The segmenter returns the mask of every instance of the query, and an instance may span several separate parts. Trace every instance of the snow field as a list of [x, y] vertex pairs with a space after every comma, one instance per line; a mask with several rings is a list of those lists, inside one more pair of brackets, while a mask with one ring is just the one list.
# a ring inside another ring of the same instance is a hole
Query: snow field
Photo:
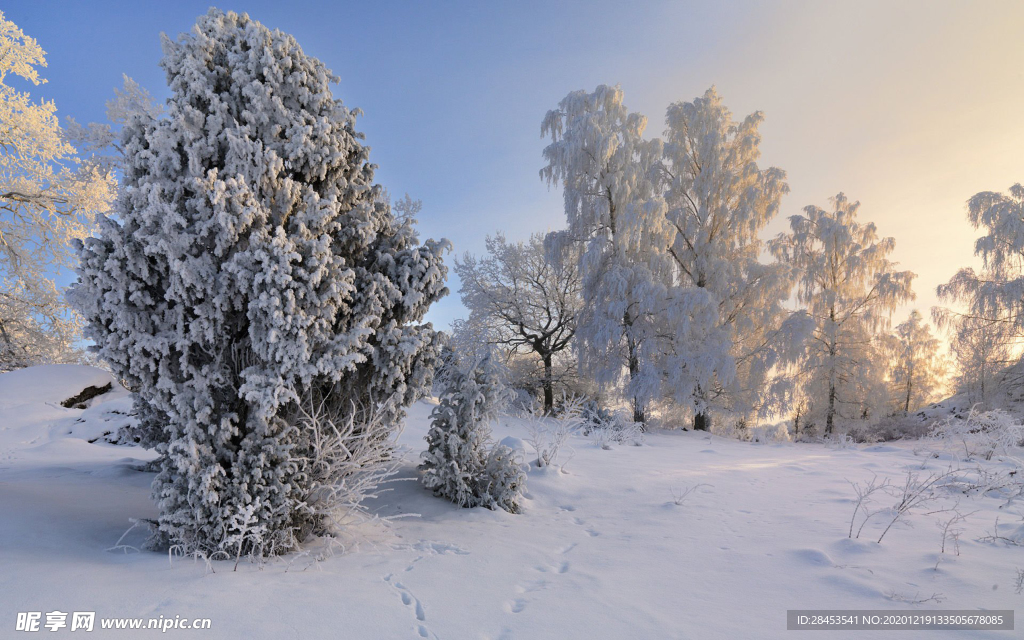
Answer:
[[[881, 517], [868, 524], [859, 540], [846, 537], [856, 495], [848, 481], [863, 483], [875, 476], [899, 483], [910, 469], [925, 475], [945, 471], [955, 460], [926, 453], [919, 442], [834, 449], [814, 444], [750, 444], [692, 432], [654, 432], [643, 446], [614, 446], [608, 451], [582, 436], [569, 441], [576, 452], [564, 469], [530, 467], [523, 514], [460, 508], [433, 496], [414, 479], [432, 404], [423, 400], [412, 407], [400, 442], [409, 450], [398, 482], [371, 506], [382, 516], [401, 516], [388, 527], [362, 524], [345, 543], [350, 551], [319, 558], [323, 544], [311, 543], [306, 551], [256, 565], [221, 561], [211, 564], [128, 549], [111, 550], [134, 519], [157, 515], [148, 490], [153, 476], [132, 468], [153, 456], [142, 449], [87, 440], [109, 428], [102, 406], [125, 401], [123, 390], [96, 399], [87, 410], [63, 409], [58, 403], [68, 388], [57, 386], [28, 402], [14, 402], [6, 373], [0, 379], [0, 624], [11, 633], [17, 611], [96, 611], [98, 617], [211, 617], [214, 637], [291, 638], [783, 638], [786, 609], [1013, 609], [1024, 597], [1015, 593], [1016, 567], [1024, 568], [1020, 549], [984, 541], [999, 516], [1001, 535], [1021, 535], [1019, 507], [995, 496], [960, 496], [959, 512], [968, 514], [959, 542], [960, 555], [939, 553], [942, 533], [935, 523], [949, 515], [923, 513], [951, 507], [957, 496], [952, 491], [888, 532], [881, 545], [875, 542], [885, 523]], [[494, 428], [494, 437], [512, 445], [525, 436], [524, 421], [504, 416]], [[1013, 632], [958, 632], [957, 638], [1013, 638]], [[136, 527], [121, 542], [138, 548], [146, 534]], [[931, 638], [931, 632], [899, 632], [898, 638]], [[993, 470], [1009, 467], [1009, 461], [980, 462]], [[43, 367], [20, 373], [51, 379]], [[916, 605], [900, 601], [932, 598], [940, 600]], [[702, 485], [677, 503], [676, 497], [697, 484]]]

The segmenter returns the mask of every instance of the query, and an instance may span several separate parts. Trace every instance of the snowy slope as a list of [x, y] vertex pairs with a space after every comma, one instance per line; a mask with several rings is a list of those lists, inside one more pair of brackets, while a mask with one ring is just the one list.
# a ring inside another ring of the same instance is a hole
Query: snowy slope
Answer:
[[[389, 531], [367, 524], [355, 533], [356, 549], [318, 561], [312, 553], [273, 560], [263, 567], [219, 561], [212, 567], [152, 552], [109, 551], [129, 526], [129, 519], [156, 515], [148, 494], [152, 475], [133, 468], [153, 455], [135, 447], [116, 446], [84, 437], [107, 429], [96, 404], [88, 410], [61, 409], [55, 389], [20, 403], [3, 394], [0, 422], [0, 637], [12, 636], [17, 611], [96, 611], [98, 617], [211, 617], [213, 631], [167, 633], [222, 638], [723, 638], [783, 638], [789, 608], [914, 608], [892, 598], [940, 598], [917, 609], [1011, 609], [1024, 603], [1024, 595], [1014, 594], [1016, 567], [1024, 568], [1021, 549], [979, 541], [1000, 517], [1002, 535], [1013, 535], [1023, 518], [996, 496], [961, 498], [960, 511], [968, 514], [957, 557], [949, 548], [936, 569], [942, 535], [933, 523], [945, 514], [912, 516], [913, 529], [899, 524], [878, 544], [881, 523], [868, 525], [860, 540], [847, 539], [854, 494], [847, 480], [862, 482], [875, 475], [899, 480], [908, 469], [944, 470], [951, 461], [901, 443], [834, 450], [815, 444], [759, 445], [682, 432], [651, 433], [645, 446], [602, 450], [584, 437], [571, 441], [576, 452], [564, 470], [531, 468], [524, 514], [459, 509], [433, 497], [413, 481], [399, 482], [374, 505], [382, 515], [420, 514], [394, 521]], [[425, 401], [413, 406], [402, 440], [411, 450], [401, 476], [413, 479], [431, 405]], [[497, 438], [525, 436], [521, 421], [507, 417], [494, 429]], [[872, 632], [871, 638], [933, 638], [934, 632]], [[956, 638], [1008, 638], [1016, 632], [957, 632]], [[136, 528], [122, 542], [138, 547], [145, 535]], [[680, 505], [672, 495], [705, 482]], [[0, 390], [24, 383], [3, 376]], [[1007, 461], [992, 461], [990, 469], [1006, 468]], [[952, 495], [929, 511], [952, 505]], [[37, 369], [19, 375], [45, 378]]]

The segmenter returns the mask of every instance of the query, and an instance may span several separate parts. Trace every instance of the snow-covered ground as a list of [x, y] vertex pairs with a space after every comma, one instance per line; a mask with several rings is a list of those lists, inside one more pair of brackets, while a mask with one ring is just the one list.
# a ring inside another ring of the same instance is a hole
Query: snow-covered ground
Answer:
[[[696, 433], [664, 432], [648, 434], [645, 446], [617, 446], [605, 451], [583, 436], [570, 441], [575, 453], [563, 470], [530, 468], [525, 514], [460, 509], [432, 496], [415, 481], [399, 482], [373, 505], [381, 515], [420, 514], [395, 520], [388, 531], [365, 524], [357, 534], [359, 548], [319, 560], [312, 554], [275, 559], [262, 566], [216, 562], [213, 567], [156, 553], [110, 551], [134, 518], [156, 516], [148, 491], [152, 475], [135, 469], [153, 455], [139, 448], [111, 445], [101, 437], [124, 423], [130, 403], [123, 389], [94, 399], [88, 409], [65, 409], [58, 403], [86, 386], [106, 384], [110, 376], [85, 367], [41, 367], [0, 376], [0, 637], [13, 636], [17, 611], [95, 611], [98, 618], [212, 618], [211, 631], [168, 631], [172, 635], [230, 638], [724, 638], [786, 638], [786, 609], [1012, 609], [1024, 603], [1024, 594], [1014, 593], [1018, 567], [1024, 568], [1021, 548], [980, 541], [1000, 518], [1000, 536], [1022, 535], [1024, 500], [1006, 507], [997, 495], [961, 497], [959, 511], [967, 515], [956, 556], [949, 540], [938, 564], [942, 534], [936, 524], [952, 512], [924, 514], [954, 505], [953, 490], [875, 542], [885, 523], [878, 516], [857, 540], [847, 538], [855, 501], [850, 481], [863, 483], [875, 476], [901, 483], [909, 469], [924, 475], [949, 468], [949, 455], [931, 456], [921, 443], [867, 445], [837, 450], [814, 444], [750, 444]], [[411, 449], [401, 477], [413, 479], [431, 405], [423, 401], [412, 408], [401, 442]], [[509, 417], [494, 428], [496, 438], [525, 436], [522, 422]], [[870, 638], [932, 638], [936, 632], [870, 632]], [[957, 638], [1008, 638], [1020, 632], [959, 632]], [[151, 637], [159, 631], [100, 631], [95, 636]], [[136, 528], [122, 543], [139, 546], [146, 535]], [[703, 482], [679, 505], [673, 496]], [[991, 470], [1006, 469], [1007, 461], [981, 462]], [[916, 606], [899, 601], [938, 598]]]

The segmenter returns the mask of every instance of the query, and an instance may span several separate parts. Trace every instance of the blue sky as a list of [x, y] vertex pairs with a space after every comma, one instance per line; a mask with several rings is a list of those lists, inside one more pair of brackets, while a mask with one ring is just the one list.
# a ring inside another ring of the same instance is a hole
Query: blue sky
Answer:
[[[736, 116], [763, 109], [763, 165], [775, 164], [788, 172], [792, 191], [770, 233], [783, 230], [786, 217], [841, 191], [862, 202], [861, 218], [876, 221], [882, 234], [896, 236], [896, 260], [918, 273], [916, 307], [925, 313], [935, 301], [933, 289], [971, 260], [973, 232], [966, 223], [963, 204], [977, 190], [1002, 190], [1023, 179], [1024, 3], [910, 2], [558, 2], [277, 2], [226, 2], [218, 8], [246, 12], [264, 24], [293, 34], [306, 52], [323, 60], [342, 79], [335, 95], [366, 112], [360, 123], [379, 169], [376, 178], [396, 195], [407, 193], [425, 203], [419, 224], [422, 236], [450, 238], [457, 253], [482, 251], [485, 235], [499, 230], [516, 239], [564, 225], [560, 193], [541, 182], [541, 119], [568, 91], [621, 83], [628, 106], [649, 116], [648, 135], [660, 135], [668, 103], [693, 99], [714, 83]], [[14, 0], [3, 7], [6, 16], [39, 41], [48, 54], [47, 84], [31, 92], [56, 102], [59, 114], [85, 122], [102, 120], [104, 104], [127, 73], [161, 100], [168, 94], [159, 64], [161, 31], [175, 37], [207, 10], [209, 2], [70, 2]], [[429, 316], [441, 328], [463, 314], [454, 277], [451, 294]]]

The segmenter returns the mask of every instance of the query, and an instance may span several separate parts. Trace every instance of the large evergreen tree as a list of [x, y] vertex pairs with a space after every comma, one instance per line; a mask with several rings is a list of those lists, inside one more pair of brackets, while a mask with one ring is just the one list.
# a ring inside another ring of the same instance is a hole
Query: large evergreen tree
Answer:
[[102, 220], [99, 236], [80, 245], [80, 278], [72, 294], [100, 354], [137, 395], [145, 442], [164, 454], [153, 490], [160, 509], [157, 542], [206, 553], [272, 553], [284, 551], [322, 524], [303, 501], [310, 445], [298, 409], [306, 403], [326, 403], [381, 431], [373, 436], [388, 439], [402, 411], [429, 383], [437, 341], [435, 331], [421, 321], [430, 304], [444, 295], [443, 241], [419, 244], [411, 220], [397, 220], [378, 186], [352, 111], [333, 97], [330, 85], [338, 79], [319, 61], [304, 54], [292, 36], [270, 30], [245, 15], [212, 10], [176, 41], [165, 38], [163, 62], [171, 92], [164, 117], [135, 113], [123, 128], [124, 178], [115, 216]]

